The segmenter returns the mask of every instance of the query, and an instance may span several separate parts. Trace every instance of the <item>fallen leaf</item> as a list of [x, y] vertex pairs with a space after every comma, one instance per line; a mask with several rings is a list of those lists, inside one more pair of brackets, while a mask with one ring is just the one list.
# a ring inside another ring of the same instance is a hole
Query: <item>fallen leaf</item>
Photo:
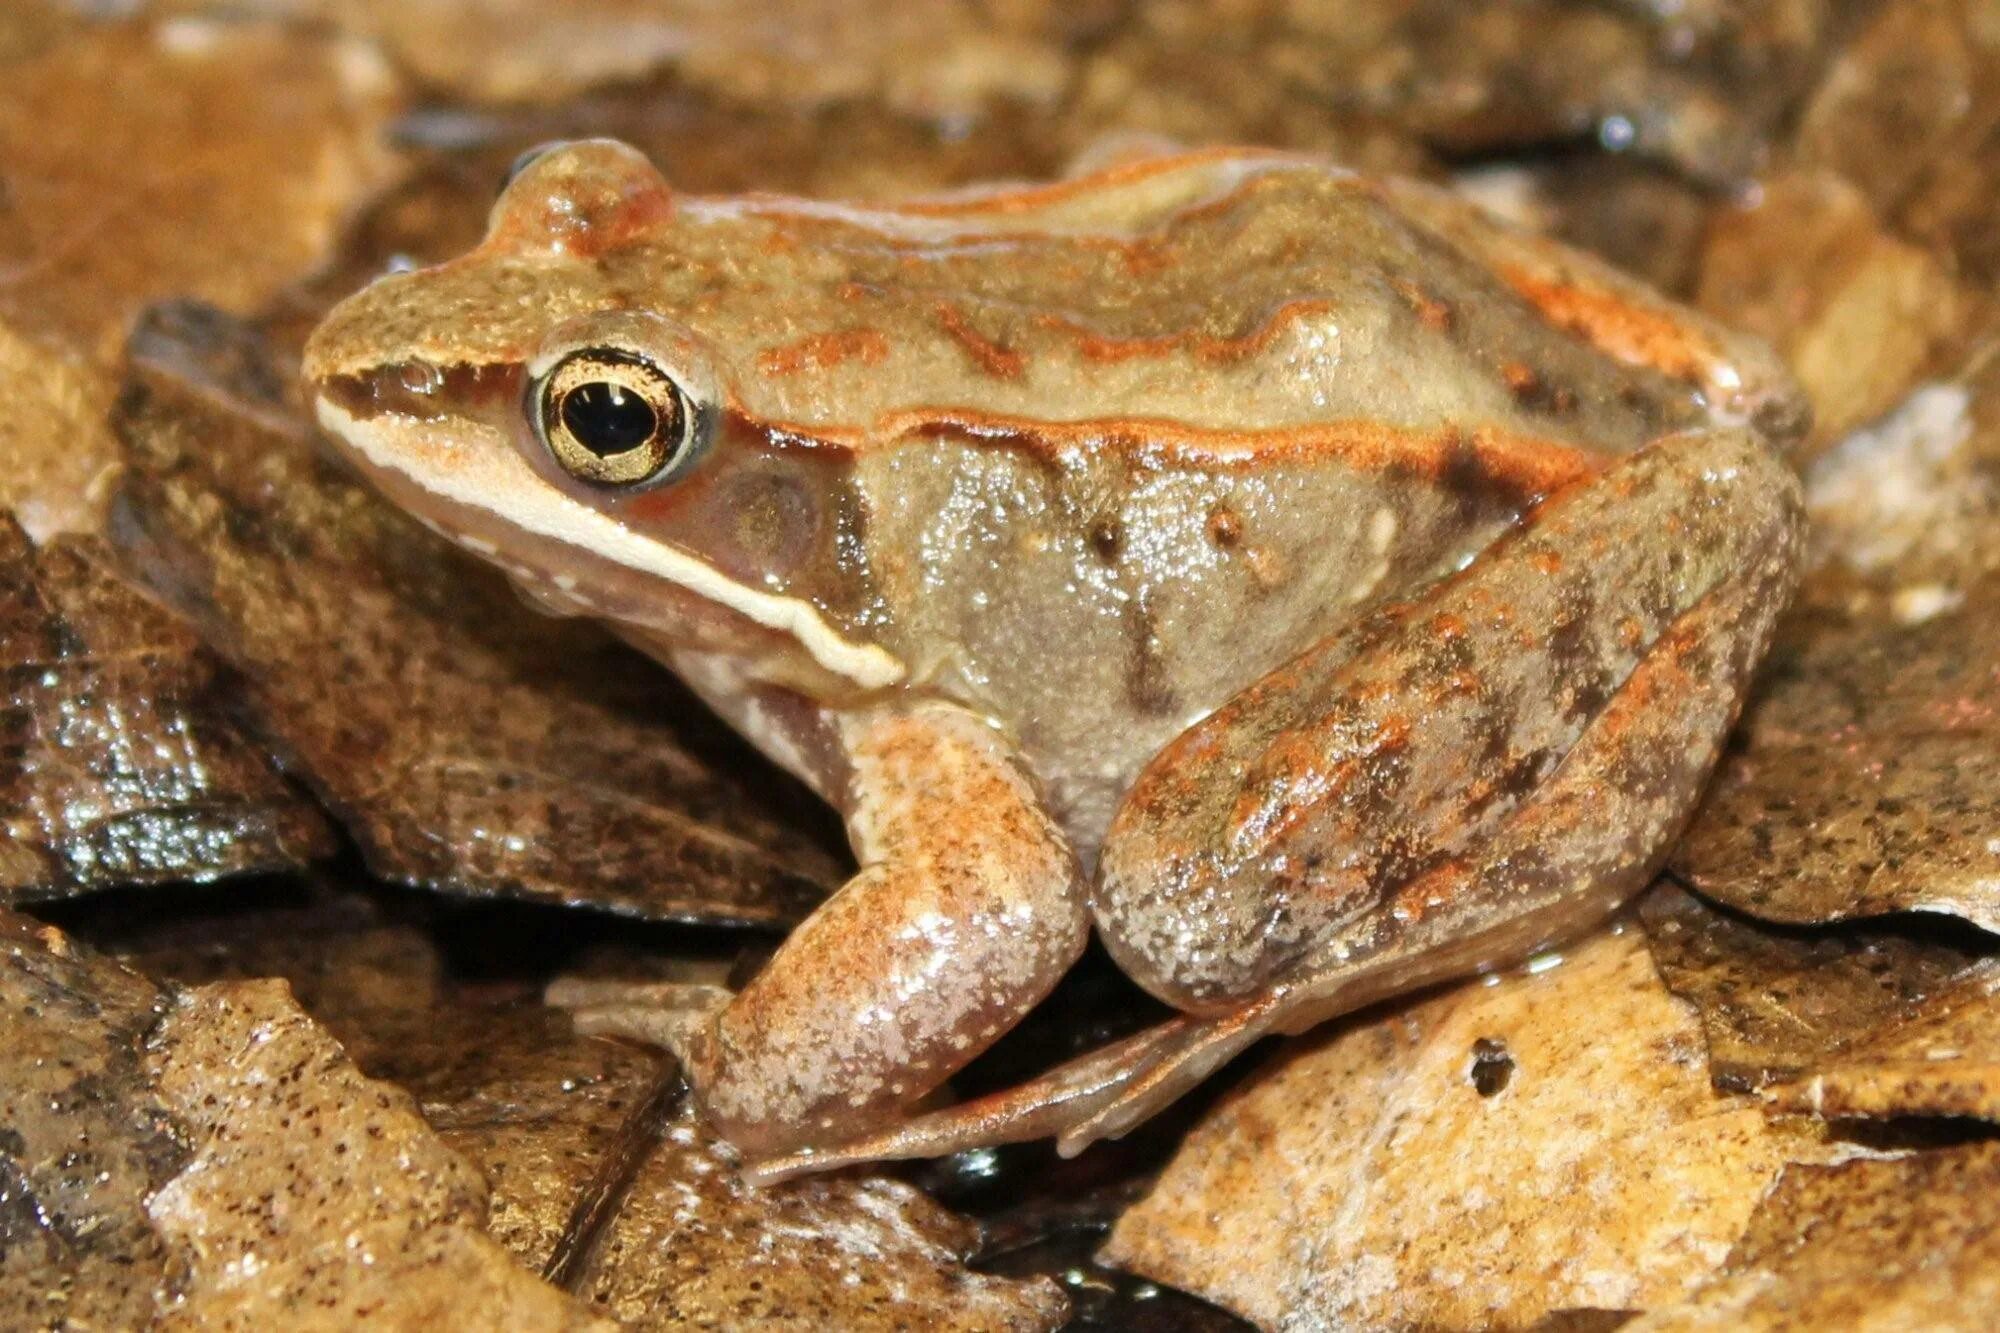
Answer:
[[2000, 1122], [2000, 959], [1979, 963], [1861, 1038], [1844, 1046], [1835, 1057], [1764, 1090], [1764, 1098], [1779, 1110], [1812, 1114], [1826, 1119], [1911, 1116], [1970, 1117]]
[[1894, 1160], [1855, 1160], [1832, 1166], [1791, 1165], [1760, 1205], [1721, 1273], [1684, 1302], [1623, 1326], [1624, 1333], [1686, 1333], [1711, 1329], [1742, 1333], [1827, 1329], [1925, 1330], [1938, 1333], [1989, 1329], [2000, 1294], [2000, 1145], [1990, 1143], [1914, 1154]]
[[762, 1188], [744, 1185], [730, 1152], [684, 1109], [665, 1124], [661, 1141], [636, 1172], [622, 1204], [577, 1276], [578, 1288], [623, 1321], [654, 1327], [724, 1327], [732, 1324], [779, 1329], [887, 1330], [917, 1328], [1052, 1330], [1063, 1323], [1069, 1306], [1052, 1282], [973, 1274], [962, 1266], [978, 1241], [977, 1227], [944, 1211], [908, 1184], [878, 1176], [825, 1175]]
[[1973, 582], [2000, 571], [2000, 338], [1988, 337], [1976, 345], [1953, 374], [1920, 384], [1886, 416], [1854, 432], [1813, 461], [1806, 473], [1813, 566], [1865, 582], [1885, 603], [1890, 617], [1912, 621], [1954, 605]]
[[405, 1094], [363, 1078], [277, 982], [237, 982], [185, 991], [167, 989], [35, 922], [0, 914], [0, 1170], [11, 1184], [0, 1217], [0, 1285], [12, 1310], [37, 1312], [36, 1327], [347, 1328], [363, 1313], [384, 1328], [436, 1327], [447, 1318], [470, 1326], [539, 1329], [609, 1328], [582, 1306], [520, 1267], [484, 1232], [485, 1186], [426, 1126]]
[[62, 533], [96, 534], [103, 529], [103, 515], [121, 458], [106, 420], [113, 395], [113, 382], [81, 353], [50, 340], [34, 341], [20, 334], [8, 320], [0, 319], [0, 455], [8, 465], [0, 471], [0, 509], [10, 510], [32, 540], [44, 542]]
[[1327, 1038], [1294, 1042], [1195, 1129], [1152, 1193], [1120, 1219], [1105, 1254], [1110, 1261], [1187, 1289], [1270, 1328], [1421, 1327], [1444, 1330], [1522, 1327], [1564, 1309], [1645, 1309], [1682, 1297], [1719, 1265], [1782, 1164], [1824, 1151], [1803, 1133], [1769, 1123], [1753, 1099], [1718, 1095], [1710, 1086], [1695, 1016], [1660, 983], [1636, 931], [1581, 941], [1558, 966], [1461, 988]]
[[128, 320], [147, 302], [191, 296], [245, 311], [329, 257], [345, 217], [394, 178], [398, 166], [383, 137], [401, 95], [380, 60], [356, 43], [272, 25], [183, 20], [163, 23], [93, 24], [10, 67], [0, 91], [0, 154], [7, 207], [0, 211], [0, 310], [26, 330], [59, 334], [98, 354], [115, 354]]
[[[1061, 91], [1065, 76], [1062, 39], [1088, 30], [1087, 8], [1017, 3], [995, 8], [959, 0], [877, 9], [859, 24], [845, 0], [574, 0], [559, 4], [533, 0], [248, 0], [251, 12], [328, 23], [373, 41], [435, 92], [457, 100], [500, 102], [555, 101], [603, 84], [636, 80], [663, 69], [712, 94], [754, 102], [817, 106], [840, 100], [873, 100], [935, 116], [972, 116], [1000, 98], [1049, 102]], [[161, 0], [168, 12], [203, 13], [223, 8], [216, 0]]]
[[1726, 755], [1705, 803], [1669, 861], [1674, 874], [1709, 897], [1751, 914], [1781, 922], [1814, 923], [1909, 910], [1953, 913], [1990, 930], [2000, 927], [2000, 580], [1992, 576], [1966, 590], [1962, 603], [1915, 624], [1807, 606], [1784, 620], [1745, 717], [1737, 749]]
[[1696, 306], [1766, 340], [1781, 355], [1814, 405], [1814, 427], [1807, 450], [1814, 453], [1898, 403], [1923, 376], [1939, 368], [1964, 331], [1973, 303], [1961, 292], [1948, 262], [1893, 234], [1857, 187], [1832, 174], [1794, 173], [1767, 180], [1744, 207], [1715, 213], [1698, 264]]
[[144, 1199], [184, 1166], [188, 1155], [172, 1121], [148, 1090], [141, 1067], [142, 1043], [169, 1003], [168, 995], [145, 978], [73, 944], [58, 930], [10, 912], [0, 912], [0, 1305], [24, 1328], [144, 1328], [154, 1312], [154, 1288], [168, 1269], [169, 1249], [144, 1216]]
[[1698, 1010], [1706, 1037], [1711, 1075], [1719, 1091], [1744, 1092], [1826, 1067], [1857, 1042], [1867, 1044], [1879, 1031], [1960, 981], [1985, 974], [1992, 947], [1969, 931], [1941, 932], [1905, 918], [1868, 927], [1850, 926], [1837, 930], [1776, 927], [1722, 911], [1669, 883], [1661, 883], [1640, 900], [1639, 913], [1656, 966], [1669, 989]]
[[1094, 51], [1082, 77], [1075, 115], [1205, 141], [1283, 139], [1302, 122], [1324, 125], [1340, 118], [1382, 120], [1455, 157], [1570, 141], [1594, 132], [1619, 150], [1665, 161], [1699, 180], [1733, 182], [1754, 172], [1795, 96], [1811, 85], [1834, 29], [1825, 7], [1731, 6], [1698, 19], [1687, 6], [1602, 6], [1550, 0], [1467, 5], [1456, 0], [1246, 0], [1221, 6], [1201, 0], [1143, 4]]
[[555, 622], [527, 611], [499, 577], [420, 529], [318, 454], [306, 429], [279, 400], [280, 381], [246, 331], [209, 311], [161, 310], [134, 340], [134, 367], [117, 425], [133, 459], [127, 494], [133, 562], [246, 679], [245, 704], [297, 772], [347, 826], [379, 875], [463, 892], [520, 895], [674, 919], [788, 924], [802, 915], [840, 875], [818, 804], [788, 779], [761, 765], [660, 669], [581, 622]]
[[172, 1329], [348, 1329], [360, 1318], [392, 1328], [605, 1329], [613, 1326], [518, 1266], [485, 1231], [486, 1186], [475, 1170], [438, 1140], [405, 1093], [362, 1077], [330, 1037], [294, 1006], [282, 981], [250, 981], [202, 987], [181, 997], [149, 1039], [145, 1065], [165, 1108], [183, 1123], [191, 1155], [187, 1166], [147, 1199], [148, 1215], [185, 1269], [180, 1292], [160, 1326]]
[[282, 777], [268, 756], [232, 720], [215, 662], [188, 627], [128, 586], [113, 568], [109, 551], [95, 538], [65, 537], [35, 551], [20, 528], [0, 512], [0, 800], [0, 899], [43, 898], [120, 885], [181, 881], [295, 868], [333, 851], [331, 831], [319, 811]]

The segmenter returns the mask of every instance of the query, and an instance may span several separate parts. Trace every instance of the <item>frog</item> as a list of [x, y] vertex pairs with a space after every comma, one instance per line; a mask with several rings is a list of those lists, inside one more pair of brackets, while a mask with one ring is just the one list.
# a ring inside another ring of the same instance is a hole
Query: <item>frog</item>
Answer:
[[[549, 993], [585, 1031], [653, 1042], [677, 1055], [701, 1117], [735, 1148], [751, 1180], [1054, 1137], [1062, 1154], [1129, 1132], [1266, 1036], [1291, 1034], [1532, 957], [1604, 922], [1653, 879], [1699, 800], [1798, 578], [1803, 511], [1789, 452], [1809, 422], [1803, 396], [1767, 348], [1582, 252], [1491, 216], [1441, 184], [1359, 174], [1319, 155], [1243, 147], [1151, 154], [1054, 181], [1000, 183], [887, 202], [682, 193], [636, 148], [582, 139], [533, 153], [502, 188], [480, 243], [447, 263], [384, 275], [332, 308], [304, 348], [302, 387], [325, 435], [391, 502], [503, 570], [545, 611], [598, 619], [680, 677], [703, 703], [840, 813], [858, 866], [741, 985], [558, 983]], [[1094, 941], [1168, 1016], [1002, 1090], [954, 1102], [948, 1082], [1045, 999]]]

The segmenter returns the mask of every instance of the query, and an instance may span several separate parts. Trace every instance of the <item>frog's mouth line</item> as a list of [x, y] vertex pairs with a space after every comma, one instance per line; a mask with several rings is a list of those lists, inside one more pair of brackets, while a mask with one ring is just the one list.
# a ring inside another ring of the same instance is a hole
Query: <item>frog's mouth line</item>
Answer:
[[[393, 473], [455, 507], [490, 514], [527, 533], [666, 582], [798, 642], [818, 666], [864, 690], [886, 688], [904, 679], [904, 664], [880, 647], [847, 640], [809, 603], [746, 586], [681, 550], [645, 537], [607, 517], [548, 488], [504, 448], [475, 452], [431, 438], [436, 433], [420, 420], [403, 418], [397, 426], [412, 437], [406, 445], [390, 442], [382, 420], [365, 422], [322, 395], [314, 401], [319, 424], [376, 473]], [[449, 450], [456, 466], [425, 466], [412, 455]]]

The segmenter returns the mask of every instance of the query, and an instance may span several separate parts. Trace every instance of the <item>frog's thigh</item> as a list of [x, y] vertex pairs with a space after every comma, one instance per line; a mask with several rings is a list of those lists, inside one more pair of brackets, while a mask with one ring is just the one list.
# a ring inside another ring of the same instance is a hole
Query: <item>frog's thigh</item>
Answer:
[[1081, 953], [1089, 929], [1075, 859], [1003, 741], [991, 728], [960, 710], [942, 706], [869, 716], [847, 727], [855, 794], [848, 822], [863, 869], [790, 936], [756, 978], [718, 1013], [704, 1041], [690, 1043], [691, 1072], [705, 1111], [731, 1141], [753, 1155], [844, 1138], [889, 1120], [977, 1054], [1042, 998]]
[[1283, 986], [1288, 1028], [1516, 953], [1601, 914], [1648, 880], [1697, 798], [1795, 579], [1801, 524], [1798, 485], [1785, 465], [1748, 433], [1711, 431], [1669, 437], [1554, 497], [1460, 573], [1343, 637], [1360, 646], [1319, 669], [1313, 652], [1254, 686], [1173, 744], [1150, 765], [1117, 815], [1104, 849], [1093, 909], [1110, 952], [1147, 989], [1191, 1013], [1226, 1013]]

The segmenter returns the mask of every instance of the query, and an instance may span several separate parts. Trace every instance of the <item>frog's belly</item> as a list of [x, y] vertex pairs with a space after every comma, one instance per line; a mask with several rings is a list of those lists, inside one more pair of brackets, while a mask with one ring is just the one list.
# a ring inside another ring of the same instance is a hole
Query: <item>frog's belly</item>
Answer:
[[1516, 505], [1477, 478], [1428, 480], [1331, 464], [1233, 472], [1151, 470], [1110, 479], [1021, 464], [1017, 456], [995, 451], [982, 458], [958, 459], [938, 495], [904, 495], [877, 510], [877, 524], [909, 524], [897, 537], [921, 554], [905, 571], [913, 586], [890, 586], [901, 654], [918, 682], [985, 710], [1011, 728], [1085, 860], [1091, 860], [1122, 794], [1165, 743], [1240, 690], [1365, 610], [1459, 567], [1517, 517]]

